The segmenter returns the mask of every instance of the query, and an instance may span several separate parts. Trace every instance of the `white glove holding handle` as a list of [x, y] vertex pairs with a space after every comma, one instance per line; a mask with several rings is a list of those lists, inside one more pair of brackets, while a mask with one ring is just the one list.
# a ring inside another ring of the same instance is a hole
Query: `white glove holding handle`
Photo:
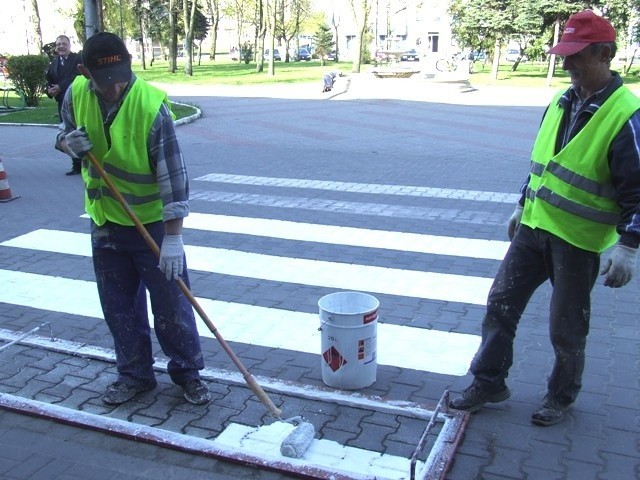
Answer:
[[74, 130], [67, 134], [65, 138], [68, 147], [74, 155], [74, 158], [83, 158], [86, 154], [88, 152], [92, 150], [93, 146], [89, 139], [84, 127], [80, 127], [79, 129]]
[[609, 257], [605, 262], [601, 270], [600, 274], [605, 276], [604, 285], [613, 288], [619, 288], [627, 284], [632, 278], [636, 270], [638, 249], [617, 244]]
[[513, 240], [514, 236], [520, 225], [523, 212], [523, 207], [518, 204], [515, 209], [508, 221], [508, 236], [510, 241]]
[[182, 272], [184, 267], [184, 249], [182, 235], [165, 235], [161, 246], [159, 262], [159, 267], [165, 274], [167, 280], [177, 280]]

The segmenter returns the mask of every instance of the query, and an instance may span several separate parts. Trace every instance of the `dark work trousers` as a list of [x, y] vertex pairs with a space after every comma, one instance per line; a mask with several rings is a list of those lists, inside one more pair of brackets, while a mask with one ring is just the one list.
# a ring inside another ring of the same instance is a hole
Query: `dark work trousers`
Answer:
[[[168, 372], [173, 382], [180, 385], [199, 376], [198, 370], [204, 368], [204, 362], [192, 307], [174, 280], [168, 281], [158, 266], [159, 262], [135, 227], [122, 226], [107, 222], [104, 226], [98, 227], [92, 223], [92, 244], [93, 260], [99, 295], [105, 319], [114, 340], [119, 381], [127, 383], [155, 382], [149, 321], [147, 315], [145, 288], [149, 291], [156, 335], [163, 352], [169, 357]], [[162, 221], [144, 225], [159, 247], [164, 236], [164, 225]], [[189, 286], [186, 263], [180, 278]]]
[[[82, 159], [80, 158], [72, 158], [72, 169], [78, 172], [80, 172], [82, 164]], [[57, 100], [58, 114], [60, 122], [62, 122], [61, 110], [62, 106], [62, 100], [58, 101]]]
[[586, 339], [589, 331], [590, 309], [590, 293], [597, 279], [600, 259], [599, 254], [577, 248], [549, 232], [521, 225], [514, 238], [499, 269], [489, 293], [486, 314], [483, 321], [481, 345], [471, 364], [471, 370], [477, 382], [489, 389], [501, 390], [513, 361], [513, 342], [519, 321], [529, 300], [537, 288], [549, 278], [553, 288], [550, 305], [549, 326], [550, 339], [555, 353], [555, 360], [552, 372], [548, 380], [548, 396], [565, 405], [574, 402], [581, 388], [584, 367]]

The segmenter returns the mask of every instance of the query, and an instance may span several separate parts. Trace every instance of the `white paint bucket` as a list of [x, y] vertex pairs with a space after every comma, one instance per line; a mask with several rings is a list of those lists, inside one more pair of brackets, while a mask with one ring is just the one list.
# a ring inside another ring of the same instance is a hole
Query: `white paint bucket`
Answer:
[[321, 368], [323, 382], [329, 386], [347, 390], [353, 390], [367, 387], [375, 382], [377, 366], [377, 325], [379, 301], [371, 295], [357, 292], [337, 292], [323, 297], [318, 301], [319, 308], [321, 339]]

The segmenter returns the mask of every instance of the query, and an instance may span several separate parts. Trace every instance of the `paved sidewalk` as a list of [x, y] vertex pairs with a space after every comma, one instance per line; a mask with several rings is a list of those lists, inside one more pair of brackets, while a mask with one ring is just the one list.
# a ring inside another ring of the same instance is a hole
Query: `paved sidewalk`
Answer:
[[[204, 113], [201, 119], [178, 128], [191, 179], [192, 213], [204, 217], [204, 226], [186, 229], [184, 243], [200, 252], [189, 259], [235, 259], [230, 265], [192, 268], [193, 293], [211, 309], [223, 306], [237, 316], [213, 317], [225, 337], [251, 311], [256, 342], [229, 341], [252, 373], [268, 383], [289, 382], [289, 391], [269, 391], [288, 416], [301, 413], [315, 425], [320, 439], [393, 457], [409, 458], [427, 422], [396, 412], [397, 405], [435, 406], [445, 390], [458, 392], [469, 383], [469, 375], [441, 372], [436, 347], [456, 339], [479, 339], [483, 302], [431, 297], [451, 276], [462, 286], [489, 283], [500, 262], [494, 256], [455, 250], [457, 242], [479, 241], [501, 248], [506, 242], [504, 226], [512, 210], [512, 198], [527, 171], [528, 156], [549, 91], [481, 88], [467, 92], [464, 83], [444, 84], [426, 79], [353, 79], [347, 90], [347, 76], [330, 96], [320, 94], [319, 84], [254, 87], [170, 87], [170, 98], [198, 105]], [[103, 405], [100, 394], [115, 377], [111, 339], [94, 300], [95, 288], [91, 259], [83, 253], [88, 225], [82, 214], [82, 186], [79, 177], [64, 177], [69, 159], [52, 149], [53, 128], [0, 126], [3, 142], [0, 154], [12, 191], [22, 198], [0, 205], [0, 333], [25, 332], [49, 321], [58, 340], [97, 352], [95, 356], [69, 354], [24, 342], [0, 352], [0, 394], [69, 409], [140, 427], [161, 429], [200, 439], [215, 437], [231, 424], [260, 425], [270, 422], [263, 406], [237, 379], [236, 368], [210, 335], [201, 332], [213, 402], [204, 408], [188, 405], [160, 367], [159, 387], [118, 408]], [[603, 480], [640, 479], [640, 361], [640, 302], [636, 279], [619, 292], [596, 285], [583, 391], [564, 423], [547, 429], [531, 426], [530, 415], [542, 399], [552, 356], [547, 325], [549, 286], [541, 287], [523, 317], [516, 341], [516, 362], [508, 379], [513, 398], [471, 416], [447, 480]], [[238, 478], [280, 480], [290, 475], [172, 450], [0, 409], [0, 479], [17, 480]], [[353, 394], [378, 398], [394, 409], [334, 402], [322, 380], [319, 345], [282, 348], [274, 344], [279, 335], [283, 342], [308, 327], [317, 334], [317, 301], [346, 280], [379, 286], [381, 323], [396, 332], [435, 335], [428, 352], [396, 345], [399, 334], [379, 344], [380, 351], [400, 350], [405, 362], [424, 354], [427, 358], [417, 368], [379, 363], [376, 383]], [[409, 241], [372, 245], [381, 231], [414, 236]], [[423, 297], [409, 294], [409, 288], [427, 280], [422, 274], [435, 276]], [[316, 227], [331, 228], [325, 238], [309, 238], [304, 235]], [[255, 232], [258, 221], [271, 221], [269, 231]], [[323, 392], [320, 398], [303, 396], [298, 389]], [[26, 245], [28, 235], [37, 235], [38, 242]], [[356, 272], [351, 277], [326, 272]], [[164, 358], [154, 343], [161, 368]], [[267, 260], [272, 269], [258, 269]], [[46, 330], [36, 335], [46, 341]]]

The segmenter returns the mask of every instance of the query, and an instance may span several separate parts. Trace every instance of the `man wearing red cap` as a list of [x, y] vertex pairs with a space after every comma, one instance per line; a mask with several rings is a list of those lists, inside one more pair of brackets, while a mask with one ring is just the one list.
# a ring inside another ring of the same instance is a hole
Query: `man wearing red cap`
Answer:
[[569, 73], [572, 85], [569, 89], [556, 95], [546, 110], [533, 148], [529, 175], [522, 189], [522, 196], [508, 223], [508, 232], [511, 243], [490, 291], [482, 327], [482, 342], [469, 368], [474, 377], [472, 384], [450, 402], [453, 408], [474, 412], [487, 403], [497, 403], [509, 399], [510, 393], [505, 381], [513, 361], [513, 342], [517, 326], [527, 304], [537, 287], [549, 279], [553, 288], [550, 307], [549, 329], [555, 360], [541, 407], [531, 417], [533, 424], [546, 426], [560, 423], [581, 389], [590, 316], [590, 293], [597, 279], [601, 253], [614, 246], [601, 271], [605, 286], [616, 288], [626, 285], [635, 273], [640, 232], [640, 100], [624, 86], [621, 77], [610, 69], [610, 63], [616, 52], [616, 32], [610, 23], [589, 9], [572, 16], [567, 22], [560, 41], [549, 52], [563, 57], [563, 69]]
[[[57, 146], [76, 158], [83, 158], [82, 175], [85, 185], [85, 209], [91, 219], [92, 256], [99, 295], [105, 319], [114, 340], [118, 379], [107, 388], [103, 401], [111, 405], [118, 405], [156, 387], [149, 322], [147, 315], [145, 289], [149, 291], [156, 335], [162, 349], [169, 358], [167, 370], [173, 382], [182, 387], [184, 398], [192, 404], [207, 404], [211, 398], [208, 387], [198, 374], [205, 366], [192, 307], [174, 280], [180, 277], [189, 286], [182, 236], [183, 219], [189, 214], [189, 184], [186, 168], [176, 136], [173, 117], [166, 94], [136, 77], [131, 70], [131, 57], [123, 41], [113, 33], [99, 32], [86, 40], [82, 53], [82, 64], [78, 67], [83, 76], [78, 76], [65, 95], [62, 107], [62, 120], [57, 137]], [[160, 249], [159, 260], [149, 248], [122, 206], [114, 197], [96, 169], [84, 157], [90, 150], [96, 156], [114, 184]]]

